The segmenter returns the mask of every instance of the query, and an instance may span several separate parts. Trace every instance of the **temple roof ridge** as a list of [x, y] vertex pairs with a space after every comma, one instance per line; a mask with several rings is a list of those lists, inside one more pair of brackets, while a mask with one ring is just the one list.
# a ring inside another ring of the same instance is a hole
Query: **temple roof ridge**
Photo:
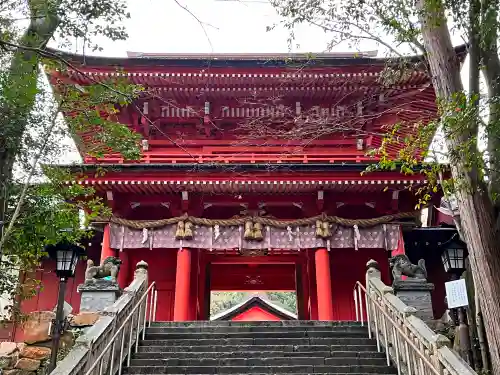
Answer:
[[[269, 68], [278, 67], [285, 68], [292, 67], [296, 63], [302, 63], [306, 61], [310, 67], [328, 67], [359, 66], [380, 67], [390, 61], [394, 62], [402, 59], [410, 61], [422, 62], [425, 58], [421, 55], [398, 57], [377, 56], [379, 51], [345, 52], [295, 53], [150, 53], [129, 51], [125, 57], [86, 55], [48, 48], [47, 53], [73, 63], [94, 68], [119, 66], [126, 67], [137, 67], [149, 69], [157, 67], [217, 67], [221, 68], [234, 67], [244, 68], [253, 67], [264, 67]], [[462, 62], [466, 57], [466, 45], [455, 46], [455, 51]]]
[[212, 53], [151, 53], [128, 51], [126, 52], [128, 58], [140, 58], [149, 59], [147, 58], [159, 59], [163, 58], [165, 59], [180, 60], [185, 59], [220, 60], [269, 60], [276, 59], [280, 60], [289, 59], [304, 59], [313, 58], [320, 59], [343, 58], [375, 58], [378, 54], [378, 50], [373, 50], [371, 51], [349, 52], [320, 52], [298, 53]]

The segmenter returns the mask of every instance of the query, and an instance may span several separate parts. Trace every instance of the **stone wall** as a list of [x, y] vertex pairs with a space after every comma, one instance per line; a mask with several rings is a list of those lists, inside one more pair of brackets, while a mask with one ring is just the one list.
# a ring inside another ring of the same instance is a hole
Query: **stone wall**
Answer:
[[[81, 375], [85, 374], [103, 352], [119, 328], [132, 311], [146, 291], [148, 287], [147, 264], [141, 261], [137, 266], [133, 282], [124, 291], [114, 304], [106, 308], [99, 313], [99, 317], [95, 324], [76, 340], [75, 345], [63, 360], [59, 363], [51, 375]], [[113, 340], [115, 352], [113, 364], [110, 363], [111, 351], [108, 351], [102, 361], [103, 367], [101, 372], [105, 374], [111, 364], [117, 369], [120, 361], [119, 352], [123, 343], [124, 353], [128, 351], [129, 343], [128, 339], [131, 332], [135, 332], [137, 325], [135, 321], [134, 324], [127, 324], [121, 334]], [[141, 328], [144, 322], [140, 321], [139, 327]], [[122, 344], [122, 337], [126, 338]], [[95, 372], [99, 372], [99, 365]]]
[[39, 372], [44, 372], [45, 365], [51, 354], [51, 349], [43, 346], [30, 346], [24, 343], [2, 342], [0, 345], [0, 368], [4, 375], [35, 375]]
[[[28, 314], [26, 321], [20, 327], [23, 331], [24, 342], [0, 342], [0, 369], [4, 375], [41, 375], [46, 373], [51, 353], [52, 342], [50, 332], [50, 326], [52, 321], [55, 317], [55, 313], [51, 311], [36, 311]], [[75, 316], [69, 316], [67, 328], [60, 341], [58, 356], [62, 357], [71, 350], [79, 333], [87, 327], [92, 326], [99, 318], [98, 314], [92, 313], [82, 313]]]

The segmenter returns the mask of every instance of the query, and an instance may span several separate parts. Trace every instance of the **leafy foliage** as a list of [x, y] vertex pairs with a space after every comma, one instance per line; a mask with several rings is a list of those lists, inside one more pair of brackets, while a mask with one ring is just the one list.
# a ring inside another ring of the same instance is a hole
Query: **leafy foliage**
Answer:
[[283, 307], [287, 310], [295, 314], [297, 313], [297, 298], [295, 292], [267, 292], [267, 296], [271, 301], [275, 302]]
[[232, 307], [240, 303], [245, 299], [246, 293], [242, 292], [211, 292], [210, 309], [210, 314], [211, 316], [215, 315]]
[[[109, 210], [91, 188], [76, 184], [67, 185], [63, 182], [75, 179], [66, 171], [47, 167], [47, 165], [61, 160], [72, 149], [67, 139], [71, 137], [77, 140], [85, 133], [94, 132], [93, 149], [81, 150], [98, 158], [106, 152], [121, 153], [126, 160], [140, 157], [139, 135], [117, 121], [116, 114], [120, 107], [130, 104], [141, 92], [141, 88], [122, 81], [97, 82], [84, 88], [60, 78], [71, 64], [45, 47], [51, 39], [56, 39], [62, 47], [81, 40], [85, 48], [98, 49], [95, 37], [105, 37], [114, 40], [127, 38], [122, 21], [129, 17], [124, 0], [70, 0], [27, 0], [2, 0], [0, 5], [0, 219], [3, 228], [0, 240], [0, 295], [17, 300], [34, 295], [40, 288], [39, 282], [30, 278], [44, 256], [44, 247], [64, 240], [84, 246], [92, 232], [87, 229], [85, 219], [104, 214]], [[49, 88], [42, 67], [50, 71], [59, 71], [59, 75], [52, 77], [56, 96]], [[65, 121], [61, 120], [60, 112], [66, 115]]]
[[31, 35], [42, 39], [43, 44], [37, 47], [44, 47], [50, 39], [56, 38], [62, 46], [70, 46], [77, 40], [83, 41], [85, 45], [94, 50], [100, 49], [99, 45], [94, 40], [99, 37], [104, 37], [114, 40], [124, 40], [128, 36], [122, 22], [130, 17], [125, 0], [105, 0], [101, 1], [87, 0], [30, 0], [26, 1], [18, 0], [1, 0], [0, 5], [0, 44], [7, 42], [15, 42], [23, 28], [23, 21], [30, 20]]
[[[378, 170], [398, 170], [405, 174], [424, 173], [429, 182], [428, 186], [416, 190], [420, 197], [417, 208], [430, 202], [432, 195], [442, 191], [447, 199], [457, 199], [460, 217], [454, 216], [461, 237], [467, 242], [473, 273], [482, 275], [477, 280], [477, 292], [481, 299], [494, 374], [500, 374], [500, 320], [500, 307], [496, 298], [500, 292], [500, 284], [496, 276], [500, 271], [500, 264], [496, 261], [500, 254], [500, 204], [499, 199], [500, 183], [500, 61], [498, 50], [499, 21], [497, 0], [432, 0], [406, 1], [351, 0], [346, 2], [310, 0], [272, 0], [273, 5], [284, 18], [283, 24], [291, 30], [289, 39], [293, 40], [295, 26], [305, 22], [320, 27], [331, 36], [330, 48], [342, 43], [355, 47], [368, 40], [383, 48], [384, 52], [396, 57], [401, 66], [401, 76], [405, 75], [405, 67], [414, 69], [404, 57], [410, 53], [420, 52], [423, 58], [418, 67], [427, 69], [438, 98], [439, 118], [435, 121], [414, 125], [417, 134], [401, 139], [398, 129], [414, 124], [398, 123], [384, 135], [382, 145], [370, 153], [379, 158], [379, 162], [370, 167], [367, 172]], [[469, 62], [469, 92], [465, 91], [460, 78], [460, 62], [453, 49], [450, 33], [468, 42]], [[385, 73], [390, 69], [389, 82], [396, 83], [398, 76], [394, 63], [390, 63]], [[479, 75], [482, 70], [487, 93], [481, 96]], [[388, 150], [397, 146], [400, 150], [396, 155]]]

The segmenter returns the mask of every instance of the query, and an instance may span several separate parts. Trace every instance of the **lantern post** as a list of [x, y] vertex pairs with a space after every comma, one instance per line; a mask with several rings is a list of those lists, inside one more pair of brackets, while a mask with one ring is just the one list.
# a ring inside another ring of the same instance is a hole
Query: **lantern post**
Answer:
[[52, 335], [51, 356], [49, 369], [49, 373], [55, 369], [57, 361], [57, 355], [59, 348], [60, 339], [64, 329], [64, 303], [67, 280], [74, 276], [77, 263], [79, 258], [84, 251], [82, 248], [72, 244], [64, 243], [58, 243], [58, 244], [47, 247], [47, 251], [52, 259], [56, 260], [56, 274], [59, 278], [59, 288], [55, 320], [52, 326]]

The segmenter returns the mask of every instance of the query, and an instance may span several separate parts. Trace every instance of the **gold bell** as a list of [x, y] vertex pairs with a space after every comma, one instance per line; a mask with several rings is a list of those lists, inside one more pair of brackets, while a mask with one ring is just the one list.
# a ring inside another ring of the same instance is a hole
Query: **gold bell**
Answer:
[[249, 240], [253, 239], [253, 224], [251, 221], [247, 221], [245, 224], [244, 239]]
[[184, 221], [179, 221], [177, 225], [177, 229], [175, 234], [175, 238], [178, 240], [180, 240], [184, 238], [185, 233], [184, 231], [185, 225]]
[[332, 234], [330, 230], [330, 224], [327, 222], [322, 222], [322, 226], [323, 230], [322, 229], [323, 234], [323, 238], [327, 238], [332, 236]]
[[263, 240], [264, 237], [262, 231], [262, 224], [260, 223], [254, 223], [253, 228], [253, 239], [259, 241]]
[[184, 236], [183, 238], [187, 240], [191, 240], [193, 237], [193, 228], [192, 230], [193, 225], [191, 222], [187, 221], [184, 226]]
[[316, 237], [323, 238], [323, 229], [322, 222], [321, 220], [317, 220], [316, 223]]

